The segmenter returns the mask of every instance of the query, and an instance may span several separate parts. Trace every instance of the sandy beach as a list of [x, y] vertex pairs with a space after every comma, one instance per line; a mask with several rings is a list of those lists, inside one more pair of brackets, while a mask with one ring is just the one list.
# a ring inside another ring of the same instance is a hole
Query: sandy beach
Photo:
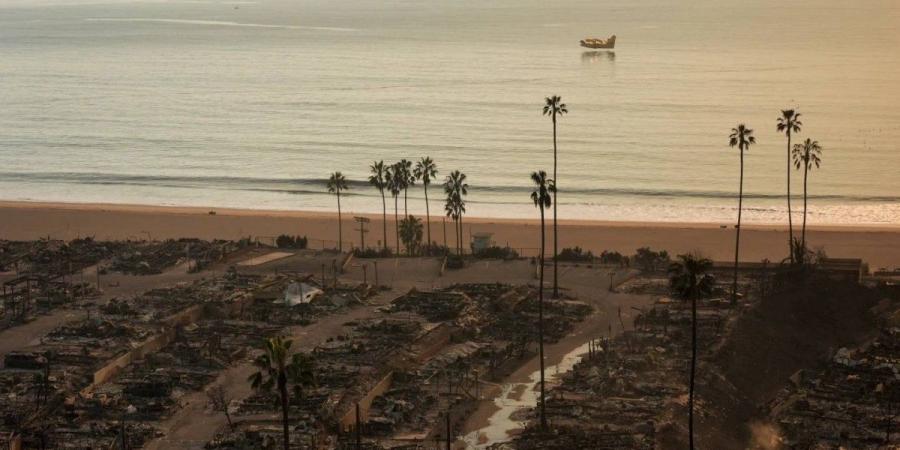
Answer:
[[[159, 239], [187, 237], [233, 239], [250, 236], [265, 242], [280, 234], [304, 235], [310, 238], [310, 248], [335, 247], [338, 233], [337, 214], [310, 212], [131, 205], [0, 202], [0, 238], [25, 240], [46, 237], [62, 239], [90, 236], [100, 239]], [[579, 246], [597, 253], [611, 249], [628, 255], [641, 246], [667, 250], [674, 254], [699, 251], [715, 260], [726, 261], [733, 256], [735, 230], [722, 224], [675, 223], [643, 223], [561, 220], [559, 248]], [[810, 226], [807, 239], [813, 249], [823, 248], [830, 257], [857, 257], [867, 261], [873, 269], [900, 266], [900, 226], [834, 226]], [[490, 232], [497, 245], [509, 245], [529, 257], [537, 254], [539, 220], [464, 218], [464, 231], [466, 242], [472, 233]], [[776, 225], [744, 225], [741, 259], [746, 261], [779, 260], [784, 257], [787, 238], [787, 227]], [[359, 246], [360, 234], [352, 212], [343, 211], [343, 236], [345, 245]], [[368, 215], [369, 222], [366, 244], [372, 247], [384, 239], [381, 215]], [[432, 216], [431, 230], [432, 240], [442, 243], [445, 235], [441, 216]], [[393, 220], [388, 214], [388, 244], [394, 247]], [[447, 222], [447, 240], [452, 246], [455, 239], [452, 224]]]

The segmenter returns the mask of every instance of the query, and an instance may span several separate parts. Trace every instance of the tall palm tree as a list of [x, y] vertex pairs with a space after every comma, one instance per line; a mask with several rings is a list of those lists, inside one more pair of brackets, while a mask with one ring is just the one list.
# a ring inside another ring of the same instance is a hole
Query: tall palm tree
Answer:
[[459, 215], [457, 211], [457, 202], [455, 198], [452, 194], [448, 193], [447, 196], [444, 209], [447, 217], [452, 219], [454, 225], [454, 229], [456, 236], [455, 248], [458, 253], [460, 246], [460, 242], [459, 229], [458, 225]]
[[432, 243], [430, 232], [430, 212], [428, 196], [428, 187], [432, 180], [436, 178], [438, 170], [436, 165], [430, 157], [424, 157], [419, 161], [417, 162], [414, 173], [416, 178], [422, 181], [424, 192], [426, 206], [427, 238], [427, 243], [429, 247]]
[[398, 210], [398, 203], [399, 195], [402, 190], [402, 177], [399, 163], [395, 163], [386, 169], [385, 178], [387, 187], [390, 191], [395, 203], [395, 224], [396, 244], [397, 254], [400, 250], [399, 223]]
[[467, 176], [458, 170], [451, 172], [445, 180], [444, 189], [447, 196], [447, 204], [452, 210], [455, 217], [458, 236], [457, 249], [461, 255], [463, 248], [463, 232], [462, 219], [466, 211], [466, 202], [464, 197], [468, 194], [468, 185], [466, 182]]
[[380, 191], [383, 207], [383, 248], [386, 249], [388, 244], [387, 239], [386, 207], [385, 190], [387, 186], [385, 178], [387, 168], [385, 166], [383, 160], [381, 161], [374, 162], [370, 169], [371, 174], [368, 179], [370, 184]]
[[785, 133], [787, 140], [787, 200], [789, 224], [789, 250], [791, 261], [794, 260], [792, 248], [793, 231], [792, 224], [791, 191], [791, 139], [793, 133], [799, 133], [803, 124], [800, 120], [801, 114], [792, 109], [781, 110], [782, 116], [777, 119], [777, 131]]
[[555, 191], [555, 185], [553, 180], [548, 179], [546, 171], [540, 170], [531, 174], [531, 178], [535, 185], [534, 190], [531, 194], [531, 198], [534, 204], [540, 211], [541, 229], [541, 241], [539, 259], [539, 269], [540, 277], [538, 290], [539, 304], [538, 302], [539, 320], [539, 349], [540, 371], [540, 413], [541, 429], [547, 430], [547, 423], [545, 413], [544, 340], [543, 331], [544, 327], [543, 320], [544, 263], [545, 237], [545, 219], [544, 210], [549, 208], [552, 204], [551, 193]]
[[[561, 96], [554, 95], [550, 97], [545, 98], [545, 104], [543, 108], [543, 115], [551, 116], [553, 128], [553, 178], [555, 184], [558, 179], [557, 168], [557, 116], [561, 116], [568, 113], [567, 105], [561, 102]], [[554, 241], [554, 268], [553, 297], [557, 299], [559, 295], [558, 288], [558, 240], [557, 211], [558, 199], [556, 190], [553, 191], [553, 219]]]
[[690, 449], [694, 450], [694, 401], [695, 375], [697, 359], [697, 300], [711, 294], [714, 283], [712, 277], [706, 273], [712, 268], [712, 261], [697, 255], [688, 254], [679, 256], [679, 261], [674, 262], [669, 266], [670, 288], [674, 295], [682, 300], [691, 302], [692, 320], [692, 353], [691, 362], [688, 406], [689, 412], [689, 435]]
[[415, 177], [412, 170], [412, 162], [402, 158], [397, 164], [397, 171], [395, 175], [400, 188], [403, 192], [404, 196], [404, 216], [409, 217], [408, 208], [408, 189], [415, 184]]
[[732, 302], [737, 302], [737, 284], [738, 270], [739, 248], [741, 225], [743, 184], [744, 166], [744, 152], [749, 150], [750, 145], [757, 143], [753, 134], [753, 130], [748, 128], [744, 124], [740, 124], [735, 128], [733, 128], [729, 140], [730, 147], [738, 147], [740, 155], [740, 174], [739, 197], [738, 218], [736, 232], [735, 256], [733, 286], [732, 291]]
[[811, 169], [820, 167], [822, 147], [817, 142], [807, 138], [804, 142], [796, 144], [793, 149], [793, 157], [795, 166], [798, 170], [802, 167], [804, 171], [804, 192], [803, 219], [801, 239], [801, 249], [805, 251], [806, 247], [805, 240], [807, 216], [808, 180], [808, 173]]
[[331, 174], [326, 184], [328, 192], [335, 194], [337, 198], [338, 211], [339, 219], [338, 228], [339, 240], [338, 238], [339, 249], [342, 253], [342, 225], [340, 197], [342, 191], [348, 190], [347, 179], [339, 171]]
[[283, 450], [290, 450], [289, 419], [288, 415], [289, 409], [288, 384], [292, 384], [296, 396], [302, 395], [302, 387], [315, 384], [314, 368], [312, 359], [301, 353], [289, 355], [292, 341], [279, 336], [266, 339], [264, 347], [265, 352], [255, 359], [254, 364], [259, 370], [248, 378], [252, 388], [256, 390], [269, 391], [276, 387], [282, 412], [283, 438]]

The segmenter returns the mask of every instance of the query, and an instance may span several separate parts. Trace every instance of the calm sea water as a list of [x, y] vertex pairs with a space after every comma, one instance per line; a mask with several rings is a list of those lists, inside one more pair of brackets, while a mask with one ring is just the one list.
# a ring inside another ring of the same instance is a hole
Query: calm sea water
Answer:
[[[824, 145], [823, 166], [809, 178], [811, 223], [900, 223], [900, 4], [895, 0], [753, 0], [553, 0], [370, 0], [146, 1], [0, 0], [0, 199], [129, 203], [314, 210], [333, 210], [335, 200], [324, 193], [323, 178], [338, 169], [354, 180], [364, 180], [371, 160], [434, 157], [443, 175], [456, 168], [468, 173], [471, 186], [469, 212], [473, 216], [537, 217], [528, 197], [529, 172], [552, 167], [551, 124], [540, 112], [544, 96], [559, 93], [571, 110], [559, 125], [561, 213], [562, 217], [619, 220], [734, 221], [739, 153], [726, 145], [730, 128], [743, 121], [756, 130], [758, 143], [746, 157], [745, 219], [756, 222], [785, 222], [785, 139], [774, 130], [780, 108], [799, 107], [806, 125], [801, 137], [812, 137]], [[380, 213], [378, 193], [360, 182], [344, 202], [345, 210]], [[618, 34], [616, 52], [584, 52], [578, 39]], [[414, 212], [425, 211], [418, 188], [409, 201]], [[794, 192], [802, 192], [801, 178], [795, 175]]]

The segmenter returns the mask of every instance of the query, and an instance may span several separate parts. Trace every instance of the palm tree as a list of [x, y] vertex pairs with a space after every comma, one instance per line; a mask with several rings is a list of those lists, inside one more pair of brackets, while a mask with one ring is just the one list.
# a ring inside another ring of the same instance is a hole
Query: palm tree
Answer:
[[347, 179], [339, 171], [331, 174], [326, 184], [328, 192], [336, 195], [338, 208], [339, 221], [338, 225], [339, 233], [339, 240], [338, 238], [339, 249], [342, 253], [342, 225], [341, 212], [340, 197], [342, 191], [348, 190]]
[[[558, 178], [557, 171], [557, 116], [561, 116], [568, 113], [567, 105], [561, 102], [561, 97], [555, 95], [550, 97], [545, 98], [545, 104], [543, 108], [543, 115], [548, 115], [551, 117], [553, 126], [553, 148], [554, 152], [553, 175], [554, 184]], [[558, 242], [557, 211], [558, 199], [556, 190], [553, 191], [553, 219], [554, 241], [554, 268], [553, 297], [558, 299]]]
[[398, 209], [398, 203], [399, 195], [402, 190], [402, 178], [400, 174], [400, 166], [398, 162], [386, 169], [385, 178], [387, 187], [390, 191], [395, 203], [395, 228], [397, 251], [398, 254], [400, 250], [399, 224]]
[[427, 235], [427, 243], [430, 247], [432, 243], [430, 232], [430, 211], [428, 197], [428, 187], [432, 180], [436, 178], [438, 170], [436, 165], [430, 157], [424, 157], [419, 161], [417, 162], [414, 173], [416, 179], [421, 180], [423, 185], [426, 207]]
[[540, 371], [540, 414], [541, 428], [546, 431], [547, 423], [545, 413], [544, 351], [543, 326], [543, 307], [544, 273], [545, 227], [545, 223], [544, 210], [549, 208], [552, 204], [551, 193], [555, 191], [555, 184], [553, 180], [549, 180], [545, 171], [541, 170], [531, 174], [531, 178], [535, 185], [535, 190], [530, 194], [534, 204], [540, 211], [541, 227], [541, 241], [539, 259], [539, 266], [540, 278], [538, 290], [539, 304], [538, 302], [539, 320], [539, 349]]
[[757, 143], [753, 134], [753, 130], [748, 128], [743, 124], [739, 124], [737, 127], [732, 129], [732, 133], [729, 138], [729, 146], [739, 148], [740, 158], [740, 173], [739, 196], [738, 218], [736, 230], [735, 260], [734, 267], [734, 274], [732, 294], [732, 302], [737, 302], [737, 282], [738, 270], [739, 248], [741, 225], [743, 184], [744, 164], [744, 152], [749, 150], [750, 145]]
[[452, 194], [448, 193], [445, 203], [445, 209], [446, 217], [451, 218], [452, 222], [453, 221], [456, 238], [455, 248], [459, 253], [460, 243], [459, 229], [458, 225], [459, 215], [457, 211], [457, 202], [455, 198]]
[[400, 228], [400, 234], [406, 248], [408, 256], [411, 256], [418, 251], [418, 247], [421, 245], [421, 241], [423, 232], [422, 220], [411, 215], [401, 220]]
[[803, 219], [801, 239], [801, 247], [805, 252], [806, 246], [805, 242], [807, 211], [807, 204], [808, 192], [807, 188], [808, 174], [809, 170], [820, 166], [822, 149], [818, 142], [808, 138], [803, 142], [795, 145], [793, 149], [793, 157], [795, 166], [798, 170], [802, 167], [804, 171], [804, 194]]
[[372, 163], [374, 164], [370, 166], [370, 172], [371, 174], [368, 179], [369, 183], [377, 189], [381, 195], [383, 206], [383, 248], [387, 250], [387, 234], [386, 211], [385, 189], [387, 185], [385, 179], [386, 169], [383, 160]]
[[456, 222], [457, 232], [457, 250], [461, 255], [463, 247], [462, 241], [463, 231], [462, 220], [463, 216], [466, 211], [466, 203], [464, 198], [468, 193], [468, 185], [466, 181], [467, 176], [458, 170], [451, 172], [445, 180], [444, 189], [447, 196], [447, 204], [444, 209], [451, 208], [452, 214], [447, 215], [453, 217]]
[[688, 254], [679, 256], [679, 261], [674, 262], [669, 266], [670, 288], [674, 295], [682, 300], [691, 302], [692, 318], [692, 350], [688, 404], [689, 414], [689, 435], [690, 449], [694, 450], [694, 398], [695, 376], [697, 357], [697, 300], [711, 294], [713, 287], [713, 278], [706, 273], [712, 268], [712, 261], [697, 255]]
[[791, 261], [794, 261], [793, 254], [791, 250], [791, 242], [793, 238], [792, 217], [790, 180], [791, 178], [791, 139], [793, 133], [799, 133], [803, 124], [800, 120], [801, 114], [792, 109], [781, 110], [782, 116], [777, 119], [777, 131], [785, 133], [787, 137], [787, 198], [789, 225], [789, 248]]
[[279, 336], [265, 340], [264, 353], [255, 359], [254, 364], [259, 370], [248, 378], [252, 388], [256, 390], [271, 391], [273, 387], [277, 388], [282, 413], [283, 437], [284, 450], [289, 450], [290, 446], [288, 407], [289, 403], [288, 390], [288, 383], [293, 384], [295, 395], [299, 397], [302, 393], [302, 387], [315, 384], [313, 361], [308, 356], [301, 353], [289, 354], [292, 341]]
[[408, 208], [408, 203], [407, 199], [408, 195], [408, 188], [414, 185], [415, 181], [415, 177], [412, 170], [412, 162], [402, 158], [397, 164], [397, 172], [395, 173], [400, 188], [403, 192], [404, 196], [404, 216], [409, 217]]

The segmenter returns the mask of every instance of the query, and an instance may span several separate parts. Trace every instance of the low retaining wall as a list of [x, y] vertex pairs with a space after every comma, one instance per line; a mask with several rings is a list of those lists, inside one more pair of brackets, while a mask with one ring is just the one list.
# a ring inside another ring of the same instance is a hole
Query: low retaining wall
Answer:
[[453, 328], [445, 323], [441, 323], [420, 339], [418, 353], [416, 359], [420, 364], [425, 362], [445, 348], [450, 342]]
[[[82, 392], [89, 392], [95, 387], [103, 384], [114, 378], [123, 369], [134, 361], [143, 359], [147, 356], [160, 350], [173, 342], [177, 334], [177, 327], [189, 325], [198, 321], [211, 314], [213, 306], [200, 304], [189, 307], [162, 320], [164, 327], [160, 333], [149, 338], [138, 346], [125, 354], [118, 357], [108, 363], [103, 367], [94, 372], [92, 384]], [[222, 312], [229, 317], [240, 314], [245, 306], [253, 301], [253, 297], [249, 295], [235, 301], [223, 305]]]
[[168, 345], [176, 338], [176, 330], [173, 328], [168, 328], [161, 333], [148, 339], [137, 347], [112, 361], [105, 366], [94, 373], [92, 386], [87, 389], [103, 384], [113, 378], [133, 361], [142, 359], [148, 355], [156, 352]]
[[[390, 372], [373, 387], [369, 391], [358, 403], [360, 412], [360, 422], [364, 423], [368, 421], [369, 413], [373, 400], [388, 390], [392, 386], [393, 372]], [[355, 404], [347, 411], [340, 421], [340, 428], [345, 432], [349, 432], [355, 428], [356, 418]]]

